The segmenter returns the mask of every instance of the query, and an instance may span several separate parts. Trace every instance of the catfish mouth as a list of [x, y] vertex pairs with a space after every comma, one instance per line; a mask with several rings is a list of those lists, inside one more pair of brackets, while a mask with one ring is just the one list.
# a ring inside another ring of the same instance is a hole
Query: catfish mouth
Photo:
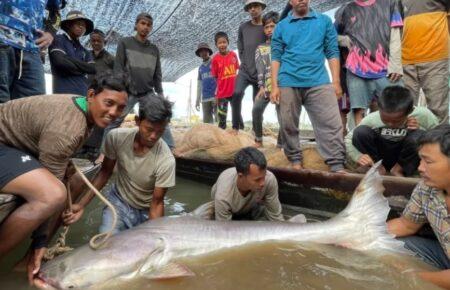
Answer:
[[63, 288], [59, 287], [59, 283], [52, 279], [46, 278], [44, 274], [40, 273], [39, 273], [36, 278], [33, 279], [34, 284], [38, 289], [53, 290], [60, 290]]

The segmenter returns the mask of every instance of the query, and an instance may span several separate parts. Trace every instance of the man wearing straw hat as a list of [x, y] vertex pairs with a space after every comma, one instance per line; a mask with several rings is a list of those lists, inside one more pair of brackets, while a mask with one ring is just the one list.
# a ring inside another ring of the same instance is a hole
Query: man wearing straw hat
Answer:
[[73, 10], [68, 13], [65, 20], [61, 21], [61, 28], [64, 32], [56, 36], [54, 42], [49, 48], [49, 53], [53, 79], [53, 93], [57, 94], [62, 93], [69, 93], [81, 95], [86, 95], [88, 88], [88, 84], [87, 75], [96, 73], [95, 67], [91, 53], [80, 44], [80, 37], [90, 34], [93, 30], [93, 22], [89, 19], [80, 11]]

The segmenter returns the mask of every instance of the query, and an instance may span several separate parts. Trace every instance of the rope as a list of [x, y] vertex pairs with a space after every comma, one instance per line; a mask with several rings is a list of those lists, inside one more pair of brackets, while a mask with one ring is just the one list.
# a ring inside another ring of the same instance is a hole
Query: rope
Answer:
[[104, 245], [111, 236], [112, 235], [117, 223], [117, 213], [113, 205], [97, 190], [81, 171], [74, 163], [72, 160], [72, 164], [77, 172], [88, 187], [96, 194], [98, 198], [106, 204], [110, 209], [112, 211], [113, 219], [112, 225], [110, 230], [109, 231], [104, 233], [98, 234], [91, 238], [89, 244], [91, 248], [95, 250], [98, 249]]
[[[69, 226], [64, 226], [62, 231], [61, 231], [57, 240], [55, 244], [47, 250], [44, 256], [44, 260], [48, 261], [51, 260], [60, 255], [70, 251], [74, 249], [73, 248], [66, 246], [66, 237], [68, 233], [69, 229]], [[68, 181], [66, 186], [67, 188], [67, 207], [69, 211], [72, 211], [72, 200], [70, 182]]]
[[[98, 234], [91, 238], [89, 244], [92, 249], [96, 250], [103, 246], [107, 241], [113, 233], [113, 229], [114, 230], [117, 223], [117, 213], [113, 205], [97, 190], [73, 161], [71, 162], [75, 170], [80, 176], [84, 182], [98, 197], [102, 201], [111, 209], [113, 217], [113, 222], [110, 231], [100, 234]], [[44, 257], [45, 260], [51, 260], [56, 257], [69, 251], [73, 250], [73, 248], [66, 246], [66, 237], [69, 230], [69, 226], [64, 226], [56, 242], [53, 246], [48, 249]], [[72, 211], [72, 200], [70, 183], [68, 180], [67, 185], [67, 207], [69, 211]]]

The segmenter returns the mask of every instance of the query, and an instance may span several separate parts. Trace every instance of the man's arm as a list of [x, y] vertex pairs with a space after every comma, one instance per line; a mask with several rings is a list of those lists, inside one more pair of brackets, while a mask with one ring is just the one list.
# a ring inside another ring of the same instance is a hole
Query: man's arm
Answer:
[[[116, 163], [117, 156], [116, 154], [117, 150], [116, 145], [116, 130], [113, 130], [105, 136], [105, 140], [104, 145], [102, 148], [102, 152], [105, 157], [101, 167], [100, 171], [94, 179], [92, 183], [95, 188], [99, 190], [104, 186], [111, 176]], [[93, 192], [89, 191], [79, 202], [73, 205], [72, 212], [64, 212], [63, 217], [64, 223], [68, 224], [76, 222], [82, 215], [85, 206], [91, 201], [94, 196]], [[85, 189], [82, 187], [75, 189], [79, 191], [83, 191]]]
[[167, 191], [167, 188], [157, 187], [156, 186], [153, 192], [149, 213], [149, 219], [153, 219], [164, 216], [164, 198]]
[[279, 104], [281, 95], [280, 89], [278, 85], [278, 75], [280, 67], [280, 62], [275, 60], [271, 62], [271, 75], [272, 89], [270, 98], [272, 103]]
[[430, 282], [444, 289], [450, 289], [450, 269], [445, 270], [436, 272], [423, 272], [419, 273], [419, 277], [426, 281]]
[[401, 27], [392, 27], [391, 30], [390, 42], [389, 47], [390, 51], [388, 67], [388, 76], [390, 80], [395, 82], [401, 78], [403, 74], [402, 58], [401, 49]]
[[59, 49], [51, 49], [50, 52], [49, 57], [52, 64], [57, 70], [59, 74], [64, 75], [74, 75], [95, 74], [96, 72], [95, 65], [92, 63], [87, 63], [67, 56], [65, 52]]
[[400, 217], [395, 219], [390, 220], [387, 224], [388, 232], [392, 234], [396, 237], [404, 237], [413, 235], [419, 231], [419, 229], [424, 225], [422, 224], [418, 224], [411, 221], [410, 221], [403, 216]]
[[271, 66], [271, 78], [272, 86], [271, 99], [272, 103], [279, 104], [280, 96], [281, 95], [278, 82], [278, 75], [281, 64], [281, 58], [284, 52], [285, 44], [282, 39], [282, 34], [281, 36], [282, 30], [280, 23], [275, 29], [272, 39], [271, 46], [271, 59], [272, 57]]
[[216, 199], [214, 200], [215, 216], [215, 220], [223, 220], [227, 221], [232, 220], [232, 213], [230, 205], [225, 201], [220, 199]]
[[335, 89], [336, 96], [339, 100], [343, 95], [343, 92], [340, 81], [340, 62], [339, 58], [334, 58], [332, 59], [328, 59], [328, 62], [330, 69], [332, 77], [332, 83]]
[[114, 71], [120, 73], [124, 73], [126, 70], [126, 51], [125, 46], [122, 39], [120, 39], [118, 44], [117, 46], [115, 59], [114, 64]]
[[356, 163], [358, 162], [359, 158], [363, 155], [353, 144], [353, 130], [351, 130], [345, 137], [344, 142], [345, 140], [345, 144], [347, 156], [350, 160]]
[[276, 178], [274, 176], [270, 176], [269, 180], [267, 180], [266, 193], [264, 201], [265, 209], [265, 214], [266, 218], [270, 221], [284, 221], [284, 218], [282, 214], [282, 209], [281, 204], [279, 200], [278, 185]]
[[332, 82], [335, 89], [335, 92], [338, 99], [342, 97], [343, 93], [340, 82], [340, 59], [339, 61], [340, 55], [338, 45], [337, 34], [336, 30], [331, 20], [328, 16], [324, 16], [326, 23], [326, 29], [324, 43], [324, 52], [328, 62], [332, 77]]
[[[74, 223], [80, 219], [84, 211], [84, 209], [90, 202], [94, 198], [95, 194], [92, 190], [89, 190], [77, 203], [72, 205], [72, 212], [64, 212], [62, 216], [65, 225], [69, 225]], [[106, 184], [110, 178], [113, 172], [117, 160], [105, 157], [100, 170], [92, 182], [92, 184], [97, 190], [101, 190]], [[87, 186], [78, 187], [78, 191], [83, 191]], [[76, 191], [72, 193], [77, 194]]]
[[157, 93], [162, 95], [163, 94], [162, 79], [161, 63], [160, 58], [160, 54], [159, 49], [157, 53], [157, 58], [155, 72], [153, 78], [153, 82], [155, 89], [155, 90]]
[[237, 45], [239, 57], [239, 58], [242, 62], [244, 58], [244, 47], [243, 40], [242, 25], [240, 25], [238, 31], [238, 36]]
[[200, 68], [198, 70], [197, 86], [196, 97], [196, 110], [198, 111], [200, 110], [200, 106], [202, 90], [202, 81], [201, 77]]

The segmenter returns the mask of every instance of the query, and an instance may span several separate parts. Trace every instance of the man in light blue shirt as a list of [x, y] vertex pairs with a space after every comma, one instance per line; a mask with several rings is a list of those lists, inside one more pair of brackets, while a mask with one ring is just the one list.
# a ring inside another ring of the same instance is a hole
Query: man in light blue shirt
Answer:
[[[302, 170], [302, 157], [299, 140], [299, 120], [302, 104], [306, 109], [317, 138], [318, 148], [331, 171], [336, 172], [344, 172], [345, 152], [342, 132], [343, 128], [339, 112], [337, 100], [342, 97], [342, 89], [340, 85], [340, 67], [337, 34], [330, 18], [309, 8], [309, 0], [291, 0], [292, 9], [288, 16], [277, 25], [272, 40], [272, 86], [271, 101], [279, 104], [281, 113], [281, 132], [286, 141], [284, 145], [284, 151], [291, 164], [293, 169]], [[332, 84], [324, 62], [327, 58], [332, 77]]]

